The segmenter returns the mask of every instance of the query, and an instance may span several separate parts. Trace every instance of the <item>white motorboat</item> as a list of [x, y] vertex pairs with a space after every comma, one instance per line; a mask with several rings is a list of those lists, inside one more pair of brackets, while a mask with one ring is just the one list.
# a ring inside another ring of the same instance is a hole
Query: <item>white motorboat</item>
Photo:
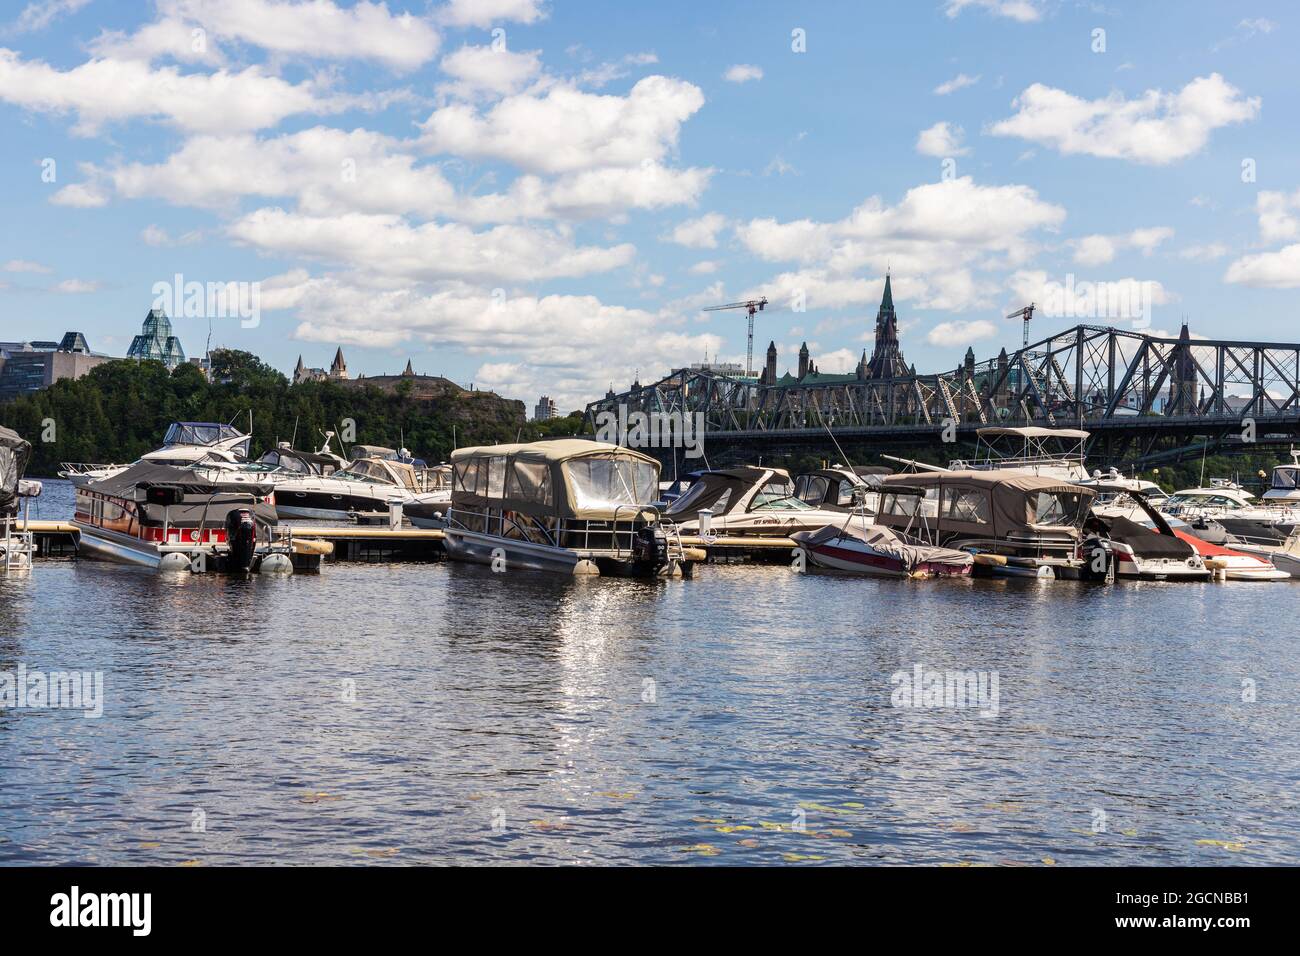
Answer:
[[859, 466], [853, 467], [838, 464], [799, 475], [795, 480], [794, 492], [796, 497], [815, 508], [843, 512], [864, 511], [873, 515], [880, 504], [877, 489], [882, 478], [891, 473], [891, 469], [875, 466]]
[[1294, 578], [1300, 578], [1300, 531], [1291, 534], [1282, 544], [1274, 546], [1244, 543], [1232, 543], [1232, 549], [1270, 562], [1279, 570], [1286, 572]]
[[[200, 463], [238, 465], [246, 463], [252, 436], [242, 432], [228, 424], [205, 422], [173, 422], [165, 433], [163, 446], [141, 456], [138, 462], [185, 468], [194, 466]], [[116, 474], [131, 466], [124, 464], [91, 464], [64, 462], [58, 475], [79, 487], [89, 482]]]
[[1292, 462], [1276, 466], [1273, 470], [1269, 487], [1261, 497], [1265, 505], [1300, 505], [1300, 452], [1291, 447]]
[[672, 524], [684, 535], [706, 535], [784, 537], [798, 531], [815, 531], [832, 524], [843, 523], [844, 511], [816, 507], [797, 497], [788, 472], [779, 468], [747, 466], [702, 472], [683, 495], [672, 502], [663, 513], [664, 521]]
[[1109, 495], [1121, 495], [1125, 503], [1117, 504], [1113, 496], [1107, 504], [1099, 506], [1095, 502], [1083, 529], [1091, 536], [1081, 543], [1079, 554], [1085, 569], [1084, 577], [1093, 579], [1114, 577], [1164, 581], [1173, 580], [1207, 580], [1212, 574], [1196, 547], [1175, 532], [1170, 523], [1129, 479], [1117, 479], [1114, 484], [1095, 482], [1090, 486], [1098, 492], [1098, 501]]
[[1259, 503], [1252, 495], [1235, 485], [1225, 482], [1211, 487], [1193, 488], [1176, 491], [1163, 503], [1162, 512], [1193, 524], [1203, 521], [1212, 521], [1222, 526], [1234, 540], [1258, 544], [1279, 544], [1300, 526], [1300, 505], [1267, 505]]

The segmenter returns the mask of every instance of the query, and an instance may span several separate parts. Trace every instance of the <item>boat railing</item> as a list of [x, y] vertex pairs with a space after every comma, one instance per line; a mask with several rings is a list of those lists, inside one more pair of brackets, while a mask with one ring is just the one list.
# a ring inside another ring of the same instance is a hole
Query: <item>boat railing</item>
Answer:
[[59, 476], [66, 477], [73, 475], [83, 475], [115, 467], [113, 464], [105, 463], [67, 462], [61, 462]]

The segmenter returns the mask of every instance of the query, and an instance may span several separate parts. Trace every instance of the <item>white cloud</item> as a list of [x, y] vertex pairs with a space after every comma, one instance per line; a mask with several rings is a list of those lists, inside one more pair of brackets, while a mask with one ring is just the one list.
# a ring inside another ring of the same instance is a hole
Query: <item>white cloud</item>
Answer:
[[518, 177], [505, 193], [467, 194], [458, 192], [436, 164], [422, 161], [403, 147], [410, 146], [373, 131], [316, 127], [296, 133], [267, 139], [245, 135], [192, 137], [163, 163], [155, 165], [131, 164], [103, 172], [120, 194], [129, 198], [158, 197], [179, 204], [222, 209], [244, 195], [268, 198], [296, 197], [301, 211], [313, 214], [356, 212], [455, 218], [472, 222], [499, 222], [549, 218], [581, 219], [618, 215], [630, 208], [652, 209], [695, 202], [708, 184], [711, 169], [672, 169], [651, 161], [626, 168], [591, 169], [550, 179], [529, 175]]
[[1263, 288], [1286, 289], [1300, 287], [1300, 243], [1285, 246], [1279, 250], [1243, 256], [1230, 264], [1224, 277], [1225, 282]]
[[468, 281], [540, 281], [561, 277], [574, 277], [607, 271], [629, 263], [636, 252], [630, 243], [611, 247], [575, 246], [566, 232], [505, 225], [478, 232], [460, 223], [410, 225], [399, 216], [351, 214], [332, 216], [310, 216], [267, 207], [248, 214], [230, 225], [227, 232], [233, 239], [270, 254], [299, 256], [341, 265], [379, 276], [415, 282], [454, 279]]
[[74, 13], [87, 5], [91, 0], [34, 0], [26, 5], [15, 21], [2, 31], [15, 34], [41, 31], [60, 17]]
[[1179, 258], [1195, 261], [1209, 261], [1227, 256], [1231, 250], [1226, 244], [1215, 242], [1190, 246], [1178, 251]]
[[1074, 323], [1096, 324], [1114, 321], [1150, 320], [1153, 308], [1175, 302], [1177, 297], [1156, 280], [1141, 280], [1131, 277], [1109, 280], [1093, 280], [1069, 274], [1053, 276], [1042, 270], [1022, 270], [1014, 273], [1008, 278], [1007, 287], [1011, 293], [1010, 302], [1021, 305], [1034, 301], [1042, 318], [1058, 318]]
[[48, 274], [54, 270], [42, 264], [28, 260], [12, 259], [0, 266], [0, 271], [16, 273]]
[[540, 50], [516, 53], [505, 48], [497, 49], [487, 45], [473, 46], [467, 45], [444, 57], [440, 64], [442, 71], [453, 78], [453, 82], [439, 88], [453, 95], [465, 99], [472, 99], [482, 96], [500, 97], [517, 93], [542, 73]]
[[449, 152], [463, 157], [502, 159], [533, 172], [562, 173], [592, 168], [626, 166], [663, 159], [676, 145], [682, 123], [700, 109], [704, 101], [701, 91], [691, 83], [655, 75], [637, 81], [627, 96], [593, 94], [564, 86], [553, 88], [543, 95], [521, 94], [504, 98], [482, 114], [469, 104], [454, 104], [435, 111], [423, 125], [425, 147], [434, 152]]
[[154, 247], [162, 247], [194, 244], [202, 238], [202, 234], [196, 230], [189, 231], [174, 239], [165, 229], [155, 224], [150, 224], [141, 231], [140, 237], [145, 244]]
[[[939, 276], [964, 267], [991, 268], [1023, 262], [1037, 249], [1029, 234], [1038, 229], [1056, 229], [1065, 218], [1064, 208], [1041, 200], [1033, 189], [1024, 185], [978, 186], [969, 176], [912, 188], [897, 205], [889, 206], [879, 197], [872, 197], [852, 211], [845, 219], [829, 223], [801, 220], [782, 223], [772, 219], [754, 219], [736, 229], [738, 237], [751, 252], [768, 261], [791, 261], [823, 267], [836, 274], [853, 273], [866, 269], [880, 276], [891, 263], [899, 277]], [[969, 290], [982, 298], [976, 283]]]
[[540, 0], [452, 0], [441, 10], [440, 19], [449, 25], [462, 27], [469, 26], [487, 28], [501, 22], [509, 21], [530, 24], [546, 17]]
[[50, 202], [56, 205], [66, 206], [76, 208], [97, 208], [105, 206], [108, 201], [108, 197], [101, 187], [92, 182], [71, 184], [60, 189], [51, 196]]
[[407, 13], [391, 15], [386, 4], [360, 0], [348, 8], [325, 0], [160, 0], [159, 7], [165, 21], [201, 26], [212, 37], [250, 44], [274, 53], [324, 59], [360, 59], [381, 62], [395, 69], [410, 70], [420, 66], [435, 57], [441, 38], [428, 21]]
[[968, 154], [969, 149], [960, 145], [965, 134], [961, 126], [954, 126], [944, 120], [924, 130], [919, 134], [915, 148], [920, 154], [942, 158]]
[[978, 75], [973, 77], [960, 72], [957, 76], [936, 86], [933, 91], [935, 95], [947, 95], [964, 88], [977, 84], [980, 80], [982, 76]]
[[983, 9], [992, 15], [1022, 22], [1035, 22], [1042, 18], [1042, 11], [1038, 0], [948, 0], [945, 9], [946, 16], [954, 18], [967, 8]]
[[998, 333], [997, 325], [987, 320], [973, 320], [971, 321], [953, 321], [940, 323], [927, 332], [926, 339], [930, 345], [947, 348], [968, 345], [976, 340], [993, 337]]
[[595, 394], [602, 394], [611, 381], [625, 386], [638, 366], [644, 379], [682, 363], [682, 357], [718, 353], [723, 343], [717, 334], [684, 334], [680, 316], [607, 304], [593, 296], [557, 295], [496, 297], [483, 290], [458, 289], [428, 293], [407, 289], [370, 289], [333, 276], [314, 278], [298, 272], [263, 284], [263, 309], [294, 309], [300, 319], [294, 337], [308, 341], [389, 347], [410, 341], [482, 356], [486, 359], [474, 375], [475, 385], [515, 395], [551, 394], [565, 409], [581, 407]]
[[1145, 256], [1150, 256], [1160, 244], [1174, 235], [1174, 230], [1170, 227], [1161, 226], [1136, 229], [1127, 234], [1107, 235], [1096, 234], [1069, 241], [1074, 250], [1074, 260], [1077, 265], [1095, 266], [1110, 263], [1121, 249], [1137, 249]]
[[1194, 79], [1175, 94], [1153, 89], [1130, 101], [1117, 92], [1104, 99], [1086, 100], [1042, 84], [1032, 84], [1012, 102], [1018, 113], [991, 126], [993, 135], [1018, 137], [1055, 148], [1065, 155], [1082, 154], [1105, 158], [1118, 158], [1146, 164], [1161, 165], [1183, 159], [1201, 150], [1213, 129], [1254, 119], [1259, 113], [1261, 101], [1258, 97], [1246, 98], [1217, 73]]
[[696, 263], [689, 268], [689, 273], [697, 275], [710, 275], [716, 273], [721, 265], [716, 260], [703, 260]]
[[750, 64], [735, 64], [728, 68], [722, 76], [726, 81], [738, 84], [762, 79], [764, 73], [760, 67]]
[[182, 74], [174, 67], [151, 68], [142, 61], [93, 60], [63, 72], [41, 61], [23, 61], [16, 52], [0, 48], [0, 99], [26, 109], [57, 113], [76, 111], [79, 120], [73, 132], [91, 135], [105, 122], [142, 118], [163, 120], [189, 131], [241, 131], [273, 126], [292, 114], [332, 112], [366, 103], [369, 98], [332, 96], [323, 98], [314, 83], [291, 84], [253, 65], [239, 72], [218, 71], [210, 74]]
[[63, 294], [86, 294], [98, 291], [103, 287], [101, 282], [71, 278], [60, 281], [53, 287], [54, 291]]
[[729, 220], [721, 214], [714, 212], [679, 223], [666, 238], [675, 243], [690, 248], [705, 248], [712, 249], [717, 247], [717, 233], [727, 226]]
[[1261, 239], [1267, 243], [1300, 237], [1300, 190], [1291, 195], [1275, 191], [1261, 190], [1257, 196], [1256, 205]]

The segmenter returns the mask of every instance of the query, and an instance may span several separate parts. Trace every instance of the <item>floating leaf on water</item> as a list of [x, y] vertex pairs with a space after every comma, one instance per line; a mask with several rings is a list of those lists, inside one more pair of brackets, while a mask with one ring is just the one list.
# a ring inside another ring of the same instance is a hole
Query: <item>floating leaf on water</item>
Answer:
[[1125, 829], [1120, 831], [1122, 835], [1130, 837], [1135, 837], [1138, 835], [1138, 831], [1134, 828]]
[[1245, 849], [1245, 843], [1234, 841], [1227, 841], [1212, 839], [1200, 839], [1194, 842], [1198, 845], [1219, 847], [1232, 852], [1239, 852]]
[[382, 849], [370, 849], [366, 850], [366, 855], [376, 858], [390, 858], [398, 855], [400, 849], [394, 848], [384, 848]]
[[541, 819], [530, 821], [530, 825], [539, 830], [544, 831], [568, 829], [568, 823], [562, 820], [556, 821], [549, 821]]
[[844, 802], [840, 805], [847, 808], [858, 809], [865, 809], [865, 804], [857, 802]]
[[139, 849], [155, 849], [160, 848], [162, 844], [157, 842], [147, 842], [139, 844]]
[[701, 824], [724, 824], [726, 821], [722, 818], [712, 818], [700, 816], [692, 817], [693, 822]]
[[849, 838], [853, 835], [850, 831], [842, 829], [831, 829], [826, 831], [827, 834], [832, 837], [845, 838]]
[[1051, 866], [1056, 865], [1056, 861], [1050, 857], [1044, 857], [1041, 861], [1044, 865]]
[[179, 866], [184, 867], [197, 867], [203, 865], [201, 861], [197, 860], [187, 860], [178, 864]]
[[603, 791], [597, 795], [613, 799], [626, 800], [635, 799], [636, 793], [631, 791]]
[[719, 854], [720, 850], [711, 844], [703, 843], [679, 847], [679, 852], [690, 852], [697, 853], [704, 856], [715, 856]]
[[302, 802], [312, 804], [322, 802], [330, 802], [342, 799], [341, 795], [336, 795], [325, 792], [309, 792], [302, 797]]
[[998, 810], [1004, 812], [1014, 812], [1022, 808], [1019, 804], [1008, 802], [1000, 802], [996, 803], [988, 803], [984, 804], [985, 809]]
[[778, 831], [786, 831], [790, 829], [790, 826], [786, 824], [766, 821], [760, 821], [760, 826], [764, 829]]
[[724, 833], [730, 833], [744, 831], [750, 831], [754, 830], [754, 827], [747, 825], [725, 825], [723, 826], [717, 826], [714, 828], [717, 832]]
[[480, 801], [485, 799], [485, 794], [475, 793], [467, 796], [467, 799], [471, 801]]
[[851, 811], [822, 804], [810, 802], [801, 802], [798, 807], [808, 810], [836, 814], [846, 814], [851, 813]]
[[821, 861], [826, 858], [816, 855], [807, 855], [790, 852], [785, 852], [782, 857], [784, 861], [789, 862], [816, 861]]
[[738, 841], [738, 845], [747, 848], [755, 848], [760, 846], [760, 841], [753, 838], [745, 838]]

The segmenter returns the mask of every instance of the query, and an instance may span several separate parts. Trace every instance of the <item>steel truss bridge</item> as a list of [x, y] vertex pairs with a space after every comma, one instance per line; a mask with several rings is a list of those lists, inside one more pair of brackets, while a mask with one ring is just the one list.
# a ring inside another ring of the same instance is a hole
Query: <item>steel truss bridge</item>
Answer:
[[730, 449], [738, 455], [787, 453], [829, 444], [828, 429], [838, 441], [859, 444], [920, 444], [946, 437], [973, 441], [975, 429], [988, 425], [1030, 425], [1085, 428], [1090, 431], [1089, 461], [1098, 465], [1149, 465], [1220, 449], [1300, 441], [1300, 344], [1157, 337], [1130, 330], [1081, 325], [1054, 334], [1006, 356], [946, 372], [890, 379], [765, 385], [704, 370], [683, 369], [659, 381], [588, 405], [585, 423], [593, 431], [601, 411], [703, 415], [706, 449], [711, 458]]

